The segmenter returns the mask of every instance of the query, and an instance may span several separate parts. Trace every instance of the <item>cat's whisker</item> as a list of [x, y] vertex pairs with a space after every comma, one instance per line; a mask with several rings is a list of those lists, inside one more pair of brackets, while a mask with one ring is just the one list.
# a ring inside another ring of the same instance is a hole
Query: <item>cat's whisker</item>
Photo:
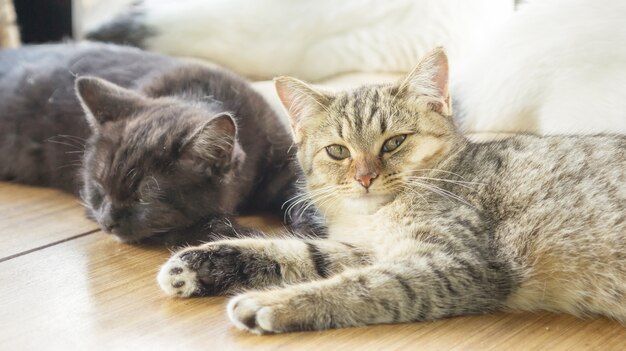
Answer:
[[427, 205], [430, 205], [427, 199], [417, 189], [408, 185], [402, 184], [400, 186], [402, 190], [406, 195], [407, 193], [411, 195], [415, 194], [419, 196]]
[[70, 164], [62, 165], [58, 167], [56, 167], [56, 170], [58, 170], [73, 167], [81, 167], [82, 165], [82, 163], [72, 163]]
[[444, 197], [451, 198], [449, 199], [454, 199], [467, 205], [473, 207], [473, 205], [463, 198], [457, 195], [446, 190], [442, 189], [438, 187], [429, 187], [422, 184], [426, 189], [438, 194], [442, 195]]
[[329, 198], [333, 198], [334, 194], [333, 191], [330, 191], [313, 199], [312, 200], [311, 202], [301, 209], [300, 214], [305, 213], [308, 209], [311, 206], [317, 202], [318, 206], [324, 202], [324, 200], [328, 199]]
[[475, 207], [466, 200], [460, 196], [453, 193], [449, 191], [433, 185], [432, 184], [428, 184], [414, 180], [407, 183], [413, 185], [414, 185], [425, 189], [442, 196], [442, 197], [456, 200], [472, 207]]
[[87, 140], [84, 138], [72, 135], [60, 134], [62, 135], [58, 135], [58, 137], [61, 137], [72, 140], [75, 142], [80, 144], [84, 146], [85, 145]]
[[156, 178], [152, 175], [150, 176], [152, 180], [153, 180], [157, 187], [158, 191], [162, 191], [161, 190], [159, 183]]
[[460, 184], [466, 184], [483, 185], [487, 185], [487, 183], [470, 181], [459, 180], [453, 179], [443, 178], [425, 177], [423, 176], [409, 175], [410, 178], [414, 178], [427, 179], [442, 181], [453, 182]]
[[306, 194], [306, 196], [300, 199], [299, 203], [308, 202], [314, 202], [321, 197], [322, 197], [333, 191], [333, 187], [329, 186], [323, 188], [314, 190]]
[[[312, 200], [311, 199], [311, 198], [308, 194], [304, 194], [304, 195], [293, 198], [295, 199], [289, 200], [291, 202], [287, 207], [285, 211], [287, 213], [288, 213], [296, 206], [301, 203]], [[289, 202], [285, 202], [285, 204], [283, 206], [288, 203]]]
[[299, 216], [305, 213], [310, 207], [316, 203], [320, 203], [322, 201], [326, 198], [333, 195], [333, 191], [332, 187], [328, 187], [324, 192], [319, 192], [315, 194], [312, 195], [310, 201], [300, 208], [300, 209], [296, 214]]
[[[331, 186], [328, 186], [323, 188], [310, 191], [311, 192], [303, 191], [303, 192], [296, 195], [286, 201], [285, 202], [281, 207], [281, 209], [285, 207], [287, 205], [287, 211], [288, 210], [293, 207], [294, 204], [303, 199], [311, 199], [318, 194], [322, 194], [333, 189]], [[286, 204], [292, 203], [290, 205]]]
[[290, 203], [305, 197], [309, 197], [309, 194], [306, 192], [302, 192], [290, 198], [283, 203], [281, 207], [281, 210], [285, 208], [285, 206], [290, 206]]
[[[291, 202], [286, 209], [284, 213], [284, 221], [288, 220], [287, 219], [287, 215], [291, 217], [291, 212], [296, 206], [301, 205], [305, 206], [305, 204], [312, 202], [313, 198], [311, 193], [304, 192], [295, 196], [291, 199], [287, 201], [283, 204], [283, 208], [287, 203]], [[299, 216], [299, 213], [304, 213], [304, 211], [300, 211], [295, 214]]]
[[170, 232], [173, 228], [171, 227], [165, 227], [163, 228], [153, 229], [152, 232], [157, 234], [161, 234]]
[[65, 142], [60, 141], [49, 138], [50, 139], [46, 139], [45, 142], [53, 143], [66, 146], [69, 147], [81, 150], [84, 149], [84, 146], [79, 146]]
[[66, 146], [82, 151], [84, 151], [85, 145], [85, 140], [81, 138], [69, 135], [56, 135], [45, 140], [45, 142], [48, 142]]
[[[283, 221], [286, 222], [287, 222], [287, 217], [292, 218], [291, 210], [298, 204], [291, 204], [284, 212], [283, 217]], [[305, 199], [302, 201], [310, 201], [309, 199]]]
[[420, 177], [414, 176], [413, 177], [409, 177], [410, 180], [414, 179], [425, 180], [431, 180], [445, 182], [461, 186], [470, 190], [475, 191], [475, 189], [466, 184], [487, 185], [483, 183], [466, 182], [439, 178], [424, 177]]
[[407, 175], [406, 174], [412, 175], [416, 172], [439, 172], [441, 173], [453, 175], [458, 177], [462, 179], [466, 179], [463, 176], [457, 173], [449, 171], [438, 169], [414, 169], [409, 171], [399, 172], [399, 174]]

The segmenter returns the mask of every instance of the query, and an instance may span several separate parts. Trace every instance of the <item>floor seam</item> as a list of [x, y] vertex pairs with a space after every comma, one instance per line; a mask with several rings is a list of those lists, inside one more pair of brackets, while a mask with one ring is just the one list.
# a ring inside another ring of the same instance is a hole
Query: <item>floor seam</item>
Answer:
[[76, 235], [56, 241], [37, 247], [24, 251], [4, 257], [0, 258], [0, 262], [8, 261], [8, 260], [12, 259], [28, 254], [48, 248], [65, 242], [83, 237], [100, 231], [100, 229], [95, 229], [90, 231]]

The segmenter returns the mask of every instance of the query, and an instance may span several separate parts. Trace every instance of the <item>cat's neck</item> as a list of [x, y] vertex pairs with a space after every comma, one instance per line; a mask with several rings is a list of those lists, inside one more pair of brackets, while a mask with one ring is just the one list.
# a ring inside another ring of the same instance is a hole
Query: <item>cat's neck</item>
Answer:
[[331, 203], [321, 203], [317, 205], [328, 221], [340, 220], [344, 217], [349, 216], [364, 216], [373, 214], [380, 210], [384, 206], [394, 200], [394, 195], [366, 195], [360, 198], [344, 199]]

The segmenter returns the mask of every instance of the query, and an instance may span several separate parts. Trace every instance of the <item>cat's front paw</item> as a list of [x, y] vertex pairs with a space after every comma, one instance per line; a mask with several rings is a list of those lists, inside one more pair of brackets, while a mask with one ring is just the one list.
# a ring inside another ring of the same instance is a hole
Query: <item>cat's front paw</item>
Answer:
[[264, 301], [262, 293], [245, 293], [232, 298], [229, 302], [227, 308], [227, 313], [232, 323], [239, 329], [257, 334], [279, 333], [287, 331], [281, 329], [276, 317], [276, 310], [277, 306], [270, 301]]
[[217, 244], [211, 244], [204, 246], [187, 249], [177, 253], [162, 267], [157, 279], [163, 291], [170, 295], [182, 297], [216, 295], [227, 292], [231, 288], [237, 285], [238, 281], [245, 278], [238, 269], [238, 261], [241, 255], [240, 250], [229, 245]]
[[199, 283], [196, 271], [192, 269], [188, 262], [185, 262], [181, 257], [181, 255], [176, 255], [169, 259], [161, 268], [157, 277], [157, 280], [161, 288], [166, 294], [171, 296], [188, 297], [198, 293], [199, 291]]
[[334, 326], [329, 322], [332, 318], [321, 301], [315, 301], [315, 297], [289, 288], [285, 288], [263, 291], [253, 291], [241, 294], [232, 298], [227, 305], [227, 314], [232, 323], [239, 329], [257, 334], [263, 334], [282, 333], [296, 331], [306, 331], [327, 329]]
[[281, 283], [281, 272], [280, 265], [272, 259], [262, 254], [253, 248], [231, 242], [217, 242], [194, 248], [186, 249], [176, 254], [162, 267], [157, 279], [162, 289], [169, 295], [184, 297], [193, 296], [205, 296], [223, 294], [242, 288], [261, 287]]

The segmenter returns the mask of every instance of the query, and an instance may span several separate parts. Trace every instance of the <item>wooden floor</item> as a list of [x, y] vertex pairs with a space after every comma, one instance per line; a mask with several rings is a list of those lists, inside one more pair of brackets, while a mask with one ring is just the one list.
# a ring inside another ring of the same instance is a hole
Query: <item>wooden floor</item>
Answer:
[[503, 314], [468, 317], [432, 322], [265, 336], [256, 336], [239, 331], [230, 325], [224, 312], [225, 298], [179, 299], [164, 297], [155, 281], [157, 269], [169, 255], [167, 250], [120, 244], [104, 233], [92, 222], [83, 217], [83, 210], [76, 199], [53, 190], [32, 188], [0, 183], [0, 350], [213, 350], [286, 349], [309, 350], [352, 349], [391, 350], [396, 349], [453, 350], [626, 350], [626, 328], [615, 322], [604, 319], [585, 320], [551, 314]]

